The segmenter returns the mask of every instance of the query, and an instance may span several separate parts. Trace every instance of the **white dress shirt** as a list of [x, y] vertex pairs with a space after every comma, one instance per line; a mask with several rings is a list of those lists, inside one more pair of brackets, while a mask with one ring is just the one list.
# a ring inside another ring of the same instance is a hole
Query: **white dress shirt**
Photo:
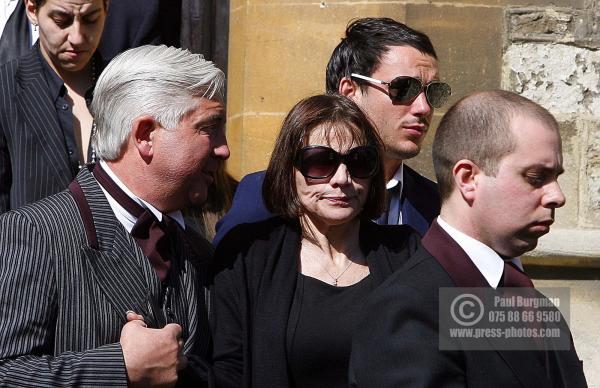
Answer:
[[[160, 222], [163, 218], [163, 214], [153, 206], [147, 202], [133, 194], [117, 176], [112, 171], [103, 159], [99, 163], [104, 170], [117, 185], [132, 199], [141, 206], [150, 210]], [[108, 201], [110, 206], [119, 222], [124, 226], [126, 230], [130, 233], [137, 220], [137, 218], [128, 212], [100, 185]], [[185, 230], [185, 221], [182, 213], [180, 210], [167, 214], [173, 219]]]
[[[398, 185], [400, 185], [399, 191], [397, 196], [393, 196], [390, 201], [389, 207], [387, 225], [402, 225], [402, 216], [400, 199], [401, 199], [403, 187], [403, 163], [402, 163], [392, 178], [387, 182], [386, 186], [386, 190], [390, 190]], [[391, 219], [394, 214], [398, 214], [398, 220]]]
[[[504, 261], [496, 252], [486, 245], [460, 231], [453, 227], [443, 220], [441, 216], [437, 216], [437, 221], [441, 228], [448, 233], [453, 240], [461, 247], [487, 281], [493, 288], [497, 288], [503, 274], [504, 268]], [[522, 270], [522, 266], [519, 258], [514, 258], [510, 260]]]

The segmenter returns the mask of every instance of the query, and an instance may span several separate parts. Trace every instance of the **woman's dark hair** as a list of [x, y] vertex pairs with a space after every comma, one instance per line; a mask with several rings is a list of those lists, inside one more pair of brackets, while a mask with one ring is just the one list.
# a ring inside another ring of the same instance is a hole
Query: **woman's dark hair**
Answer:
[[[414, 48], [422, 53], [437, 59], [435, 50], [428, 36], [424, 34], [390, 18], [362, 18], [353, 20], [346, 28], [345, 36], [332, 53], [326, 69], [326, 90], [330, 93], [338, 91], [340, 80], [345, 77], [350, 77], [353, 72], [370, 77], [377, 69], [383, 56], [394, 46], [406, 46]], [[369, 82], [356, 80], [361, 88]]]
[[[364, 113], [352, 100], [337, 94], [324, 94], [306, 98], [297, 103], [286, 116], [274, 147], [266, 174], [263, 186], [263, 198], [268, 209], [273, 213], [288, 219], [297, 218], [303, 211], [296, 191], [295, 174], [295, 162], [302, 147], [306, 146], [312, 130], [319, 127], [325, 130], [326, 138], [333, 130], [340, 141], [360, 145], [370, 145], [376, 147], [379, 155], [379, 165], [376, 173], [371, 179], [369, 192], [360, 217], [366, 219], [373, 219], [380, 215], [384, 208], [385, 188], [384, 173], [381, 159], [382, 151], [382, 142], [373, 125]], [[335, 131], [342, 128], [347, 131]]]

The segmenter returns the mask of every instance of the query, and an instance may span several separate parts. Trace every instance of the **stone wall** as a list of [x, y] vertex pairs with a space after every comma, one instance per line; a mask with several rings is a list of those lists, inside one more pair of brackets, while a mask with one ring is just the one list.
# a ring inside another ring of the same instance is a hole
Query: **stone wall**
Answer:
[[[542, 239], [537, 250], [522, 260], [529, 265], [545, 265], [538, 273], [540, 283], [569, 286], [574, 304], [572, 316], [575, 338], [591, 386], [600, 386], [600, 371], [591, 369], [593, 365], [600, 365], [600, 339], [600, 233], [600, 0], [447, 0], [379, 1], [359, 0], [321, 1], [299, 0], [231, 0], [228, 97], [228, 138], [233, 152], [227, 170], [236, 178], [266, 167], [275, 136], [286, 112], [301, 98], [324, 91], [325, 66], [332, 50], [338, 43], [349, 20], [356, 17], [387, 16], [406, 23], [430, 35], [440, 59], [441, 77], [454, 87], [451, 103], [473, 91], [500, 88], [512, 90], [536, 101], [550, 110], [560, 123], [563, 140], [565, 173], [560, 179], [568, 204], [557, 212], [557, 221], [551, 233]], [[434, 122], [422, 153], [407, 163], [429, 177], [433, 177], [430, 146], [437, 123], [444, 109], [435, 112]], [[566, 271], [570, 267], [585, 268], [576, 279], [569, 278]], [[559, 268], [558, 276], [545, 276], [544, 268]]]

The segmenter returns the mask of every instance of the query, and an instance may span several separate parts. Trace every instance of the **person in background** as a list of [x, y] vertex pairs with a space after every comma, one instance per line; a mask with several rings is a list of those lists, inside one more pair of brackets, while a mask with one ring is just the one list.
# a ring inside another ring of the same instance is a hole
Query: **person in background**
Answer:
[[[408, 224], [423, 235], [434, 218], [439, 214], [440, 200], [436, 184], [405, 165], [404, 161], [418, 155], [432, 120], [434, 109], [443, 107], [451, 93], [450, 85], [440, 80], [436, 53], [430, 39], [424, 34], [390, 18], [363, 18], [355, 20], [348, 25], [345, 36], [332, 53], [326, 71], [326, 92], [337, 92], [350, 98], [360, 106], [371, 120], [383, 141], [385, 150], [383, 154], [384, 172], [388, 195], [386, 210], [376, 222], [383, 224]], [[258, 221], [273, 216], [265, 207], [261, 192], [265, 172], [248, 174], [241, 180], [236, 192], [231, 209], [217, 225], [217, 234], [212, 243], [217, 244], [229, 230], [237, 224]]]
[[103, 31], [108, 5], [108, 0], [26, 0], [26, 11], [30, 21], [36, 26], [39, 32], [39, 40], [27, 54], [0, 67], [0, 213], [25, 205], [65, 189], [83, 165], [94, 160], [94, 150], [90, 144], [93, 133], [93, 119], [88, 107], [91, 100], [93, 87], [100, 72], [101, 61], [95, 54]]
[[89, 387], [171, 387], [177, 382], [182, 386], [198, 387], [211, 386], [208, 282], [212, 245], [187, 227], [181, 210], [204, 202], [219, 165], [230, 156], [224, 132], [225, 110], [223, 99], [225, 79], [223, 72], [197, 54], [167, 46], [143, 46], [123, 52], [113, 60], [99, 78], [91, 107], [97, 122], [98, 135], [94, 140], [99, 162], [82, 169], [67, 190], [0, 216], [0, 385], [14, 387], [49, 387], [66, 386]]
[[[517, 336], [522, 349], [513, 350], [501, 348], [497, 342], [487, 341], [496, 337], [496, 333], [483, 338], [485, 349], [470, 350], [468, 340], [450, 337], [456, 350], [442, 350], [440, 345], [449, 334], [442, 330], [441, 295], [444, 288], [469, 287], [462, 296], [472, 295], [472, 288], [494, 291], [495, 298], [507, 289], [520, 289], [519, 294], [539, 298], [530, 279], [511, 259], [534, 249], [540, 237], [549, 232], [557, 208], [564, 206], [565, 198], [557, 180], [563, 169], [561, 138], [556, 120], [546, 109], [523, 97], [508, 91], [491, 91], [472, 94], [459, 101], [442, 118], [433, 143], [433, 160], [442, 199], [441, 213], [424, 236], [420, 247], [403, 269], [395, 273], [374, 293], [365, 308], [368, 319], [359, 324], [353, 343], [350, 370], [351, 387], [370, 388], [401, 387], [587, 387], [585, 377], [567, 325], [559, 326], [569, 349], [556, 349], [552, 335], [545, 342], [543, 333]], [[478, 314], [478, 309], [462, 305], [466, 328], [477, 322], [465, 316]], [[505, 318], [516, 330], [521, 330], [520, 322], [532, 322], [525, 319]], [[496, 329], [492, 320], [485, 321], [489, 326], [481, 326], [493, 333]], [[493, 306], [486, 304], [485, 315], [493, 313]], [[539, 330], [544, 323], [539, 318], [537, 326], [529, 329]]]
[[418, 235], [408, 226], [378, 225], [370, 221], [381, 213], [385, 197], [384, 168], [380, 158], [382, 150], [380, 139], [368, 118], [354, 102], [342, 95], [318, 95], [301, 100], [288, 113], [277, 139], [265, 177], [263, 193], [268, 209], [278, 217], [252, 224], [243, 224], [231, 230], [216, 249], [214, 262], [216, 267], [211, 318], [214, 346], [214, 369], [218, 387], [347, 387], [347, 368], [352, 334], [362, 313], [365, 300], [371, 291], [405, 262], [417, 243]]

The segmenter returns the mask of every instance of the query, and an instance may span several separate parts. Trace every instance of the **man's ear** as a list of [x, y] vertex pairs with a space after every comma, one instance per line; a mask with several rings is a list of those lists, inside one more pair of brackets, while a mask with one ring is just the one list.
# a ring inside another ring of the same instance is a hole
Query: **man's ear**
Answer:
[[454, 184], [461, 194], [462, 197], [470, 206], [475, 198], [479, 178], [483, 171], [473, 161], [466, 159], [462, 159], [455, 163], [452, 171], [454, 179]]
[[138, 116], [133, 122], [130, 136], [130, 140], [134, 145], [142, 158], [148, 162], [148, 161], [152, 159], [154, 151], [154, 141], [156, 132], [160, 127], [160, 125], [155, 118], [149, 115]]
[[37, 11], [37, 8], [33, 0], [23, 0], [21, 1], [25, 1], [25, 8], [27, 16], [29, 20], [32, 24], [37, 25], [38, 23], [36, 11]]
[[339, 94], [353, 99], [360, 93], [360, 89], [357, 83], [356, 83], [349, 77], [343, 77], [340, 81], [338, 89]]

